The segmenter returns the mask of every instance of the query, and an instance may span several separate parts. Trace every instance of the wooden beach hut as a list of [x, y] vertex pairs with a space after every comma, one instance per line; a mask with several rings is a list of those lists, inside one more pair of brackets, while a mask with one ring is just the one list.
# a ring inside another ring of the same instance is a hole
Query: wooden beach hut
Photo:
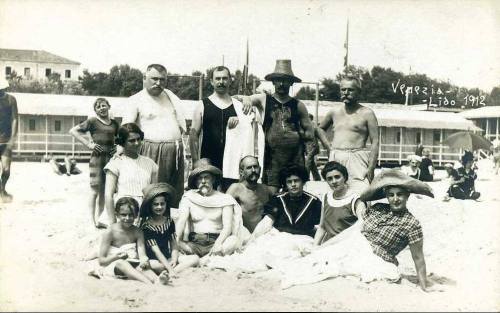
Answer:
[[500, 140], [500, 106], [485, 106], [480, 108], [467, 110], [459, 113], [462, 117], [472, 121], [477, 127], [484, 129], [484, 134], [485, 138], [491, 141], [496, 140]]

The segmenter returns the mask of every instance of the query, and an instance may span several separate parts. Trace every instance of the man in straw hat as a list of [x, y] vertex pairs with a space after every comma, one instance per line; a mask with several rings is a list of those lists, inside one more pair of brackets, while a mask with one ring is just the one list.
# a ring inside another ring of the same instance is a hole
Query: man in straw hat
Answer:
[[[286, 165], [290, 163], [298, 164], [304, 166], [304, 142], [313, 139], [314, 133], [308, 114], [307, 109], [303, 103], [292, 97], [289, 94], [290, 87], [295, 83], [301, 82], [301, 79], [295, 76], [291, 67], [291, 60], [277, 60], [274, 72], [265, 76], [265, 79], [273, 83], [275, 91], [272, 95], [260, 94], [238, 97], [243, 100], [244, 107], [243, 111], [248, 114], [254, 105], [263, 115], [263, 128], [265, 136], [263, 175], [262, 182], [266, 184], [276, 193], [279, 188], [279, 171]], [[301, 136], [301, 128], [305, 135]]]
[[176, 226], [176, 232], [179, 250], [187, 254], [195, 254], [201, 257], [208, 255], [226, 255], [231, 254], [242, 245], [244, 236], [249, 237], [248, 231], [242, 226], [242, 215], [241, 208], [233, 198], [216, 190], [213, 186], [221, 179], [222, 173], [218, 168], [201, 159], [198, 166], [191, 172], [188, 178], [188, 185], [189, 189], [183, 196], [179, 204], [180, 213]]
[[[332, 125], [333, 137], [331, 144], [329, 160], [338, 162], [345, 166], [348, 170], [352, 187], [360, 191], [367, 187], [374, 176], [374, 171], [377, 163], [379, 143], [378, 132], [378, 122], [374, 113], [370, 108], [363, 106], [358, 102], [361, 88], [359, 79], [353, 76], [345, 76], [340, 83], [341, 99], [345, 105], [338, 106], [334, 106], [330, 112], [324, 117], [319, 126], [322, 131], [327, 131]], [[368, 151], [366, 144], [369, 137], [372, 145]]]
[[17, 132], [18, 118], [18, 114], [17, 103], [15, 97], [5, 92], [10, 85], [3, 75], [0, 75], [0, 174], [1, 172], [0, 181], [0, 202], [9, 202], [12, 200], [12, 196], [6, 192], [5, 188], [10, 175], [10, 170], [12, 155], [12, 151]]
[[[167, 70], [162, 64], [151, 64], [147, 68], [143, 78], [143, 90], [130, 97], [127, 111], [123, 118], [122, 124], [135, 123], [144, 131], [144, 140], [139, 154], [151, 158], [158, 166], [158, 181], [168, 183], [176, 189], [177, 197], [181, 196], [184, 190], [184, 161], [182, 135], [186, 130], [186, 122], [182, 111], [180, 99], [172, 92], [166, 88]], [[178, 199], [176, 199], [172, 206], [177, 207]]]

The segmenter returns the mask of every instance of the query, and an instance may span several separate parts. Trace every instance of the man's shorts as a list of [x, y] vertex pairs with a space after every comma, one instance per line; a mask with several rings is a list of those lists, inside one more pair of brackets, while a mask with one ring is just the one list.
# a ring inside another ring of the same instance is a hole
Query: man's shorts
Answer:
[[219, 235], [218, 233], [200, 233], [190, 232], [188, 238], [189, 241], [186, 244], [191, 248], [192, 252], [200, 257], [202, 257], [208, 254], [212, 248], [215, 242]]
[[11, 157], [12, 155], [12, 150], [11, 148], [7, 148], [7, 144], [0, 144], [0, 157], [3, 156], [7, 157]]

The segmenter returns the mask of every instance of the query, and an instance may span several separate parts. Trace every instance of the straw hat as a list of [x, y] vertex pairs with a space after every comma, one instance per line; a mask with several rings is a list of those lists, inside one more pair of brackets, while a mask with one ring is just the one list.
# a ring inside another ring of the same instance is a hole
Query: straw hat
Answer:
[[301, 79], [295, 76], [292, 70], [291, 65], [291, 60], [276, 60], [276, 64], [274, 72], [266, 75], [265, 78], [266, 80], [271, 81], [276, 78], [287, 78], [292, 80], [295, 82], [301, 82]]
[[384, 188], [391, 186], [398, 186], [407, 189], [411, 193], [422, 194], [430, 197], [434, 197], [430, 186], [416, 179], [410, 177], [396, 169], [388, 169], [390, 170], [385, 170], [375, 177], [369, 187], [360, 195], [360, 199], [364, 201], [372, 201], [381, 199], [385, 197]]
[[409, 162], [416, 161], [420, 163], [422, 162], [422, 158], [420, 156], [413, 154], [414, 155], [409, 155], [407, 158]]
[[5, 89], [9, 87], [9, 83], [6, 78], [5, 78], [3, 74], [2, 76], [0, 73], [0, 90]]
[[197, 189], [196, 182], [197, 177], [202, 173], [207, 172], [208, 172], [215, 176], [216, 180], [219, 180], [222, 176], [222, 171], [216, 167], [212, 165], [205, 163], [203, 163], [198, 166], [189, 174], [188, 181], [188, 188], [191, 189]]
[[[150, 207], [151, 203], [156, 196], [163, 194], [167, 196], [170, 202], [175, 201], [176, 197], [176, 189], [167, 183], [162, 182], [158, 183], [151, 184], [145, 187], [142, 191], [144, 196], [143, 201], [140, 208], [140, 212], [144, 214], [146, 213], [146, 207]], [[170, 207], [171, 203], [167, 203], [167, 207]]]

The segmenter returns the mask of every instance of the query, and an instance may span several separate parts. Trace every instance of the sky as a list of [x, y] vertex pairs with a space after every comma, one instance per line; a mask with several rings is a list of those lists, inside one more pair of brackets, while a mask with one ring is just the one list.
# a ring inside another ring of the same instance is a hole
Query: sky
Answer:
[[261, 78], [273, 71], [276, 59], [291, 59], [294, 73], [304, 81], [315, 82], [325, 77], [333, 77], [342, 70], [345, 51], [346, 23], [349, 18], [349, 63], [368, 68], [378, 65], [406, 73], [420, 73], [464, 87], [478, 87], [488, 92], [495, 86], [500, 85], [500, 2], [493, 0], [460, 1], [432, 0], [409, 1], [381, 0], [373, 1], [265, 0], [186, 0], [182, 1], [84, 0], [0, 0], [0, 48], [44, 50], [80, 62], [82, 69], [107, 72], [115, 64], [128, 64], [142, 70], [150, 63], [163, 63], [170, 72], [189, 74], [195, 70], [203, 70], [221, 64], [224, 54], [224, 64], [232, 70], [242, 69], [244, 63], [245, 43], [248, 37], [250, 49], [249, 71]]

